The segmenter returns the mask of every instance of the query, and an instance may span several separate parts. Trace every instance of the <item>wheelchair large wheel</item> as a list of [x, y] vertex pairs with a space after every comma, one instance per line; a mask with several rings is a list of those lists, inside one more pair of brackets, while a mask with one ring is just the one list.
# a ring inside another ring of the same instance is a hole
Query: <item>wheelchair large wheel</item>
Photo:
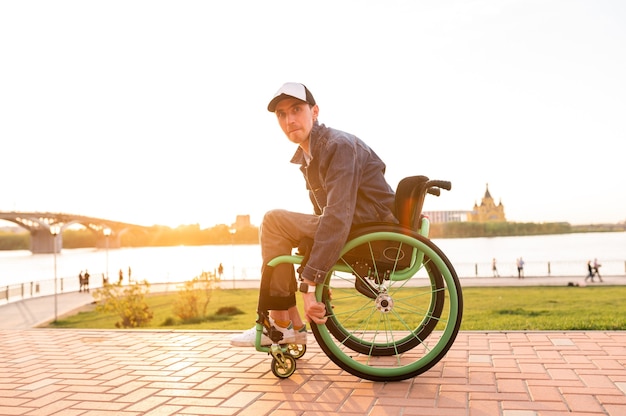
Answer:
[[393, 381], [411, 378], [428, 370], [443, 358], [456, 338], [462, 320], [462, 296], [459, 282], [453, 267], [445, 255], [429, 240], [412, 231], [387, 225], [364, 230], [358, 235], [351, 236], [336, 267], [327, 277], [323, 288], [317, 295], [326, 305], [329, 315], [326, 325], [310, 325], [320, 346], [330, 359], [343, 369], [359, 377], [375, 381]]

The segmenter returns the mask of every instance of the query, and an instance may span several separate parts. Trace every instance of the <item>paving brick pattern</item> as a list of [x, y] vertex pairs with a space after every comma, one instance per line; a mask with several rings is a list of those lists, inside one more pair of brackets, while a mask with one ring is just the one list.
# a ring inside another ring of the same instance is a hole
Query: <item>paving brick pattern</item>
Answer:
[[461, 332], [447, 356], [429, 371], [415, 378], [399, 382], [385, 383], [362, 380], [338, 368], [324, 354], [311, 336], [306, 355], [297, 361], [297, 372], [288, 379], [281, 380], [272, 375], [268, 356], [252, 349], [230, 347], [229, 340], [233, 333], [204, 331], [152, 331], [32, 329], [28, 330], [0, 330], [0, 415], [99, 415], [228, 415], [277, 416], [344, 415], [364, 416], [416, 415], [487, 416], [626, 415], [626, 332]]

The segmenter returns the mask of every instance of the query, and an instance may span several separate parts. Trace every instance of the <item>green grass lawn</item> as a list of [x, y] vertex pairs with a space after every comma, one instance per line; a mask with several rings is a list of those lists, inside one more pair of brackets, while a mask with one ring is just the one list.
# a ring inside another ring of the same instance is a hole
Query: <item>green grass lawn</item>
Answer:
[[[589, 287], [471, 287], [463, 289], [464, 309], [461, 330], [493, 331], [498, 330], [626, 330], [626, 286], [596, 286]], [[156, 329], [221, 330], [243, 330], [251, 328], [255, 323], [258, 291], [254, 289], [231, 289], [227, 290], [215, 289], [212, 293], [207, 319], [199, 323], [182, 324], [177, 322], [172, 310], [172, 305], [176, 299], [177, 294], [149, 294], [146, 300], [154, 315], [149, 328]], [[75, 314], [61, 318], [49, 327], [114, 329], [118, 316], [99, 313], [91, 306]], [[243, 314], [233, 315], [217, 315], [218, 309], [236, 307]]]

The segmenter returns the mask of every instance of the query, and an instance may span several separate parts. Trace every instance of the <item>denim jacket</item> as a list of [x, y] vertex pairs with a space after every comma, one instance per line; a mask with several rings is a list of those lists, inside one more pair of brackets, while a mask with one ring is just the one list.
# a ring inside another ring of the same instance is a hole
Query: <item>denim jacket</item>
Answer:
[[375, 152], [356, 136], [337, 130], [315, 122], [309, 141], [310, 161], [307, 167], [302, 148], [298, 148], [290, 162], [300, 165], [315, 213], [320, 216], [319, 225], [314, 238], [314, 243], [309, 260], [301, 275], [308, 280], [323, 283], [326, 275], [339, 258], [341, 250], [345, 244], [352, 226], [368, 222], [390, 222], [397, 223], [394, 213], [394, 192], [384, 178], [385, 165]]

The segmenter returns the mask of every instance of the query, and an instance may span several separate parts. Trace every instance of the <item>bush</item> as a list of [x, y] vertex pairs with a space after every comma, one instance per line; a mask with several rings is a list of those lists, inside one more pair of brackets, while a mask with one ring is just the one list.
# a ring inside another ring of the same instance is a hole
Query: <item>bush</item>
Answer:
[[202, 274], [194, 278], [190, 281], [186, 281], [182, 289], [178, 292], [177, 299], [173, 306], [175, 315], [184, 322], [195, 322], [202, 321], [206, 316], [207, 308], [211, 298], [213, 286], [217, 278], [213, 273], [202, 272]]
[[105, 283], [104, 287], [99, 289], [94, 292], [94, 298], [97, 302], [96, 311], [106, 313], [112, 313], [119, 316], [122, 320], [115, 323], [116, 328], [135, 328], [147, 326], [153, 318], [153, 314], [150, 310], [145, 300], [145, 296], [149, 290], [149, 283], [146, 281], [123, 287], [119, 282], [114, 284]]
[[242, 311], [239, 308], [231, 306], [227, 306], [229, 307], [222, 307], [217, 310], [216, 315], [221, 316], [232, 316], [244, 314], [246, 313]]
[[176, 320], [172, 317], [167, 317], [163, 323], [162, 322], [161, 326], [169, 327], [170, 326], [174, 326], [177, 324]]

